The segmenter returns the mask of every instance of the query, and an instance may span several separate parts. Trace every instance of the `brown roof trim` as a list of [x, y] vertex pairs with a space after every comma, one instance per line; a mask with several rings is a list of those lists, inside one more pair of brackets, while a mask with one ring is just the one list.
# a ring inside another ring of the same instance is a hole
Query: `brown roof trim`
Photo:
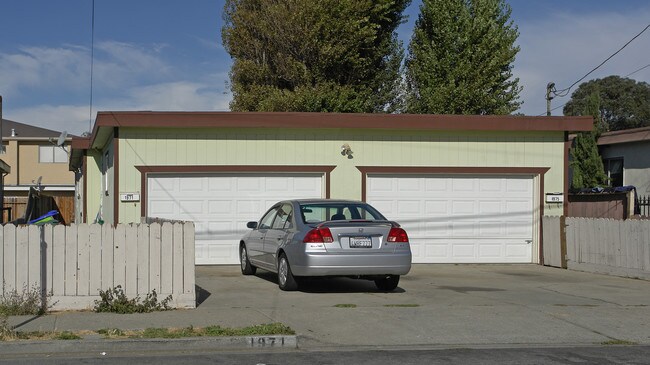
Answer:
[[116, 126], [127, 127], [192, 128], [210, 127], [255, 128], [311, 128], [376, 129], [451, 130], [500, 131], [587, 131], [592, 129], [592, 117], [568, 117], [564, 116], [552, 117], [519, 116], [505, 115], [454, 115], [345, 113], [253, 112], [248, 113], [234, 112], [149, 112], [98, 112], [93, 135], [95, 135], [98, 127]]
[[623, 130], [602, 133], [598, 141], [598, 145], [606, 145], [624, 143], [637, 142], [650, 140], [650, 127], [641, 127], [643, 128], [638, 128]]
[[71, 141], [71, 145], [73, 149], [86, 149], [86, 150], [90, 148], [90, 144], [91, 140], [90, 137], [73, 137]]

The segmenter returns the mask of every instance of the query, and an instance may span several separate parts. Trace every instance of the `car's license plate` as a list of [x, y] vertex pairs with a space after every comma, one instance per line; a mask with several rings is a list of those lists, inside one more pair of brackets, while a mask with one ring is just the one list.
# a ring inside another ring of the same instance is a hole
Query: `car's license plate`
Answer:
[[353, 248], [371, 248], [372, 246], [372, 242], [370, 237], [351, 237], [350, 240], [350, 247]]

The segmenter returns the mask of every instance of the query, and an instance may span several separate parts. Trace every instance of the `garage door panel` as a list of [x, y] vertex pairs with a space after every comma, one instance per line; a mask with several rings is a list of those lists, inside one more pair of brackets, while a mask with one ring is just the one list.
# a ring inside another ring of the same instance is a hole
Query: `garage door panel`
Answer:
[[233, 191], [233, 179], [230, 179], [227, 178], [223, 179], [208, 179], [208, 191], [213, 192], [228, 192]]
[[[531, 176], [501, 176], [429, 175], [405, 176], [369, 175], [366, 196], [368, 202], [379, 209], [389, 219], [398, 221], [408, 232], [413, 252], [413, 262], [420, 263], [434, 262], [439, 263], [527, 263], [532, 261], [532, 245], [525, 242], [532, 239], [533, 201], [533, 185]], [[421, 186], [421, 191], [412, 190], [416, 186]], [[400, 191], [399, 186], [410, 187]]]
[[482, 192], [498, 192], [502, 191], [503, 187], [501, 186], [503, 185], [501, 180], [489, 179], [479, 179], [479, 190]]
[[482, 221], [478, 223], [479, 229], [479, 233], [481, 237], [492, 236], [499, 236], [505, 233], [505, 225], [503, 222], [487, 221]]
[[240, 192], [249, 192], [253, 193], [261, 191], [263, 181], [259, 178], [253, 177], [242, 177], [238, 178], [233, 178], [235, 181], [235, 192], [239, 193]]
[[179, 192], [200, 192], [204, 191], [204, 182], [205, 178], [199, 177], [193, 177], [189, 178], [185, 178], [182, 184], [179, 184]]
[[475, 190], [474, 183], [474, 179], [453, 179], [451, 180], [452, 184], [452, 191], [455, 192], [472, 192]]
[[210, 174], [192, 175], [150, 174], [147, 185], [148, 216], [177, 220], [190, 220], [195, 222], [196, 264], [238, 264], [238, 241], [247, 230], [246, 222], [258, 219], [273, 204], [280, 200], [299, 198], [322, 198], [322, 174]]
[[418, 179], [405, 179], [403, 180], [398, 180], [397, 189], [401, 192], [407, 192], [409, 191], [414, 192], [418, 192], [422, 190], [422, 181]]
[[514, 192], [526, 193], [530, 190], [529, 187], [528, 181], [525, 179], [508, 179], [506, 182], [506, 190], [507, 192], [516, 193]]
[[405, 200], [403, 201], [398, 201], [397, 206], [397, 213], [401, 216], [418, 216], [421, 211], [422, 211], [421, 206], [421, 202], [418, 200]]

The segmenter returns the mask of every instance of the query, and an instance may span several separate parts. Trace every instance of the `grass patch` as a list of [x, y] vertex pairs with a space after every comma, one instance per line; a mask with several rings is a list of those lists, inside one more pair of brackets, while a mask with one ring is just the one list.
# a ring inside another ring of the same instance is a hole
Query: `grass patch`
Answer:
[[53, 339], [58, 340], [78, 340], [82, 337], [75, 333], [67, 331], [63, 331], [63, 332], [56, 333], [53, 337]]
[[616, 339], [612, 339], [612, 340], [605, 341], [600, 344], [604, 345], [637, 345], [637, 343], [632, 341]]
[[6, 322], [6, 317], [3, 321], [0, 317], [0, 341], [31, 340], [75, 340], [82, 339], [82, 335], [86, 335], [99, 334], [108, 339], [119, 339], [123, 338], [144, 339], [162, 338], [167, 339], [194, 337], [210, 337], [243, 336], [286, 335], [295, 335], [295, 331], [289, 327], [280, 323], [271, 323], [239, 328], [232, 328], [217, 326], [210, 326], [202, 328], [197, 327], [173, 328], [148, 328], [144, 330], [134, 331], [127, 331], [114, 328], [101, 329], [96, 332], [91, 331], [69, 332], [71, 331], [55, 332], [45, 332], [41, 331], [27, 332], [14, 331]]
[[337, 308], [355, 308], [358, 306], [355, 304], [337, 304], [333, 306]]
[[417, 304], [387, 304], [383, 306], [386, 307], [392, 307], [407, 308], [411, 308], [418, 307], [421, 305]]

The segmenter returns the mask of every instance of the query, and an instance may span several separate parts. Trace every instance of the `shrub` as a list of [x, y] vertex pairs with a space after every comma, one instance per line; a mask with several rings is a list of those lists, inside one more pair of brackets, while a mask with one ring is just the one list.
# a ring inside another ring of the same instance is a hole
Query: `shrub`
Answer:
[[2, 293], [0, 297], [0, 315], [41, 315], [46, 313], [48, 306], [48, 300], [51, 295], [51, 293], [44, 297], [43, 296], [39, 287], [34, 285], [31, 289], [26, 286], [23, 287], [22, 292], [19, 292], [15, 289], [7, 292], [5, 284], [3, 281], [2, 289]]
[[0, 341], [12, 340], [17, 339], [17, 335], [13, 328], [8, 324], [8, 319], [6, 315], [0, 315]]
[[99, 290], [100, 300], [95, 301], [94, 312], [107, 312], [123, 314], [136, 313], [146, 313], [156, 311], [170, 310], [169, 303], [172, 299], [171, 294], [159, 302], [154, 288], [151, 293], [147, 294], [142, 302], [139, 296], [131, 299], [127, 297], [120, 285], [110, 288], [105, 291]]

